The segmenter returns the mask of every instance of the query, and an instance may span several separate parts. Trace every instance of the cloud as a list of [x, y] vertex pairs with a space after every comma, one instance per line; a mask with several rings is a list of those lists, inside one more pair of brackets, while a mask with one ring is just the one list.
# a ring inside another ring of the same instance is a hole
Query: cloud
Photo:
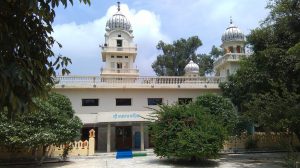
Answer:
[[[106, 21], [116, 12], [116, 5], [109, 7], [105, 16], [104, 16], [91, 22], [81, 24], [77, 24], [74, 22], [63, 24], [54, 25], [54, 30], [53, 37], [64, 46], [60, 50], [57, 45], [53, 48], [55, 53], [65, 55], [72, 59], [73, 64], [68, 68], [71, 70], [71, 74], [76, 75], [85, 75], [90, 74], [99, 75], [100, 69], [103, 65], [101, 57], [101, 51], [99, 47], [104, 41], [104, 37]], [[150, 64], [155, 60], [158, 53], [155, 47], [159, 40], [169, 41], [167, 37], [161, 33], [161, 26], [160, 17], [154, 13], [143, 9], [141, 10], [129, 9], [126, 4], [121, 4], [121, 11], [130, 21], [133, 27], [134, 41], [138, 46], [138, 53], [136, 61], [136, 65], [140, 70], [140, 75], [154, 75]]]

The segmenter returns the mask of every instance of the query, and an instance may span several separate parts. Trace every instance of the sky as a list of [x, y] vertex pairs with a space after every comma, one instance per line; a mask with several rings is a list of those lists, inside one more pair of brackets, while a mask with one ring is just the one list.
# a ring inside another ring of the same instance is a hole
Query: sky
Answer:
[[[122, 0], [121, 3], [121, 11], [130, 21], [133, 29], [134, 41], [137, 44], [138, 52], [135, 65], [140, 71], [140, 76], [151, 76], [156, 75], [150, 66], [161, 52], [156, 49], [157, 43], [161, 40], [165, 42], [170, 43], [181, 38], [187, 38], [193, 36], [198, 36], [204, 44], [197, 50], [197, 54], [205, 53], [209, 53], [213, 45], [220, 46], [222, 34], [229, 25], [230, 17], [233, 19], [233, 23], [239, 27], [246, 35], [253, 29], [257, 28], [260, 24], [267, 16], [269, 11], [265, 7], [267, 4], [267, 0]], [[69, 5], [67, 8], [62, 7], [56, 8], [53, 37], [64, 46], [60, 49], [56, 44], [53, 48], [55, 54], [66, 56], [72, 59], [72, 64], [67, 67], [71, 71], [71, 75], [100, 75], [100, 70], [104, 65], [101, 58], [101, 48], [98, 46], [104, 43], [104, 38], [106, 21], [117, 11], [117, 1], [99, 0], [91, 0], [91, 5], [80, 4], [78, 0], [74, 0], [74, 6]]]

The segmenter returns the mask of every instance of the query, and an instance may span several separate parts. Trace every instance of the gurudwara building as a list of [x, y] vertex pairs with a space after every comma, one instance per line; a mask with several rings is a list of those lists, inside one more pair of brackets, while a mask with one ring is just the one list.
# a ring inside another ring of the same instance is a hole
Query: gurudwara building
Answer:
[[103, 45], [101, 45], [102, 50], [101, 55], [102, 60], [105, 64], [99, 76], [57, 76], [58, 82], [52, 90], [53, 91], [65, 95], [70, 98], [76, 114], [84, 124], [82, 131], [82, 138], [87, 138], [89, 129], [93, 128], [96, 132], [96, 151], [110, 152], [122, 149], [131, 149], [142, 150], [151, 147], [151, 137], [148, 133], [147, 125], [148, 121], [147, 118], [153, 108], [157, 108], [161, 104], [186, 103], [192, 101], [198, 96], [204, 93], [220, 93], [219, 82], [224, 81], [227, 76], [235, 72], [238, 67], [238, 61], [245, 56], [244, 44], [245, 40], [244, 34], [235, 26], [231, 23], [222, 36], [222, 47], [226, 54], [214, 62], [215, 76], [211, 77], [198, 76], [199, 66], [191, 60], [185, 67], [185, 76], [168, 76], [156, 77], [140, 76], [139, 71], [134, 65], [137, 55], [137, 45], [134, 44], [132, 27], [128, 19], [121, 13], [119, 5], [116, 13], [107, 21], [106, 26], [105, 40]]

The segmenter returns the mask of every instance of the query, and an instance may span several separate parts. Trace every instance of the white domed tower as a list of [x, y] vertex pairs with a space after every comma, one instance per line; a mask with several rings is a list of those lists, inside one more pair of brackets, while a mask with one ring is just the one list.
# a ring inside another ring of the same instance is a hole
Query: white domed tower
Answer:
[[199, 77], [199, 66], [191, 60], [190, 61], [187, 65], [186, 65], [184, 69], [185, 73], [185, 76], [190, 77]]
[[136, 58], [137, 52], [137, 48], [133, 41], [132, 27], [128, 19], [121, 13], [120, 6], [120, 2], [118, 2], [117, 12], [107, 21], [106, 25], [105, 42], [102, 46], [102, 61], [107, 63], [105, 65], [101, 70], [101, 77], [138, 77], [139, 75], [138, 69], [134, 69], [134, 63]]
[[226, 77], [230, 75], [235, 73], [239, 67], [239, 63], [238, 63], [241, 58], [245, 57], [245, 36], [241, 30], [236, 26], [233, 23], [231, 18], [230, 20], [230, 24], [223, 34], [221, 40], [222, 38], [222, 44], [221, 46], [224, 51], [224, 55], [218, 59], [214, 62], [214, 68], [216, 72], [216, 76]]

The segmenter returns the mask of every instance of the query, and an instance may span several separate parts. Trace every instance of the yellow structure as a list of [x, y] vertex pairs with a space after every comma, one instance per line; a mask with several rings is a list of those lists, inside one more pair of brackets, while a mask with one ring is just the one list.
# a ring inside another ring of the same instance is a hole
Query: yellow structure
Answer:
[[266, 149], [286, 149], [286, 148], [289, 144], [290, 138], [292, 139], [292, 143], [295, 147], [300, 145], [300, 143], [296, 135], [290, 136], [286, 133], [280, 132], [281, 133], [277, 133], [271, 132], [273, 133], [257, 132], [256, 132], [252, 135], [248, 135], [245, 133], [240, 136], [232, 137], [224, 143], [224, 146], [223, 151], [228, 152], [236, 150], [242, 150], [247, 148], [247, 143], [249, 143], [249, 141], [253, 141], [256, 145], [255, 149], [261, 149], [259, 150]]

